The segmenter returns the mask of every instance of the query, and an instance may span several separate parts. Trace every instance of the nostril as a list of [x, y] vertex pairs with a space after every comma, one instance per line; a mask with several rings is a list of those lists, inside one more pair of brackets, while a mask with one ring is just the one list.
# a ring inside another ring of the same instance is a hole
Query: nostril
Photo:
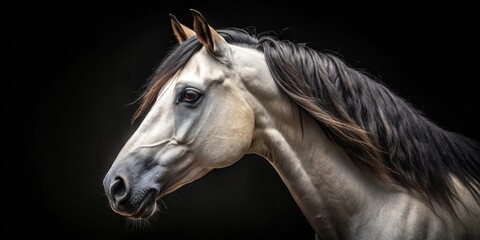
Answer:
[[128, 186], [128, 183], [121, 177], [116, 177], [110, 188], [110, 192], [114, 201], [118, 202], [125, 198], [128, 192], [127, 190]]

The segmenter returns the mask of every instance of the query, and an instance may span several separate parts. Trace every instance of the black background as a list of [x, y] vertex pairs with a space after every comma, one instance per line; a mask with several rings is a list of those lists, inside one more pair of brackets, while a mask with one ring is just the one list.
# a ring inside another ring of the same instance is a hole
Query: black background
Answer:
[[257, 32], [273, 31], [282, 38], [305, 43], [317, 50], [335, 52], [351, 66], [366, 71], [423, 111], [429, 118], [445, 129], [458, 132], [478, 140], [480, 136], [477, 113], [479, 84], [473, 48], [477, 43], [472, 40], [479, 28], [469, 10], [474, 8], [457, 2], [453, 5], [425, 4], [373, 6], [343, 2], [329, 3], [317, 1], [314, 5], [297, 1], [284, 4], [275, 3], [212, 1], [208, 3], [190, 3], [181, 1], [147, 4], [120, 2], [113, 4], [28, 4], [4, 5], [1, 10], [2, 24], [2, 138], [2, 217], [8, 224], [2, 224], [2, 232], [21, 238], [30, 235], [51, 237], [101, 239], [152, 239], [273, 238], [294, 236], [298, 239], [313, 239], [313, 232], [278, 176], [268, 162], [257, 156], [247, 156], [231, 167], [213, 171], [203, 178], [163, 198], [168, 208], [148, 223], [130, 222], [111, 211], [103, 191], [102, 180], [118, 152], [137, 125], [129, 125], [136, 106], [131, 104], [151, 73], [175, 42], [171, 30], [168, 14], [172, 13], [187, 26], [191, 26], [190, 7], [201, 11], [213, 27], [256, 27]]

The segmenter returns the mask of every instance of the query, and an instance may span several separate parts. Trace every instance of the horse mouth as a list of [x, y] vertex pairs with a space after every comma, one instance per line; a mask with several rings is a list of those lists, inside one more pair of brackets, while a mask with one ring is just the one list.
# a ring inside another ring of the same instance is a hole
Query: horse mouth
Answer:
[[138, 208], [136, 209], [134, 213], [129, 216], [130, 218], [137, 219], [144, 219], [150, 217], [155, 212], [156, 208], [156, 196], [155, 191], [149, 191], [145, 196]]

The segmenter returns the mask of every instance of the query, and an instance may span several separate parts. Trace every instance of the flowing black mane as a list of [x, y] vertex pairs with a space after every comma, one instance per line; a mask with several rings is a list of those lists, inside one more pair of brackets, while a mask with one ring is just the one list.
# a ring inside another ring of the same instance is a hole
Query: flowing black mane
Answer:
[[[470, 190], [479, 201], [480, 197], [480, 144], [461, 135], [443, 130], [429, 120], [405, 101], [393, 93], [385, 86], [362, 73], [349, 67], [336, 56], [319, 52], [300, 44], [279, 40], [267, 35], [255, 35], [239, 29], [218, 30], [228, 43], [256, 49], [263, 52], [272, 75], [281, 89], [306, 112], [316, 119], [333, 142], [343, 147], [358, 166], [368, 173], [389, 179], [427, 201], [432, 207], [435, 203], [453, 211], [453, 202], [457, 197], [450, 176], [454, 176]], [[202, 46], [195, 36], [174, 48], [155, 71], [141, 98], [142, 102], [134, 118], [134, 120], [147, 111], [161, 88]]]

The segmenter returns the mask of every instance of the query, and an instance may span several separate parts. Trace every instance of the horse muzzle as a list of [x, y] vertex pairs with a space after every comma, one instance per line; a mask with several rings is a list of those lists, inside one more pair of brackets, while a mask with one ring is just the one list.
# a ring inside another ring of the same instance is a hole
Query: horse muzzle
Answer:
[[146, 184], [136, 180], [134, 176], [130, 176], [126, 173], [129, 171], [116, 171], [112, 168], [105, 177], [103, 182], [106, 195], [108, 197], [112, 210], [124, 216], [138, 219], [151, 217], [156, 209], [156, 200], [159, 193], [159, 187], [151, 184]]

